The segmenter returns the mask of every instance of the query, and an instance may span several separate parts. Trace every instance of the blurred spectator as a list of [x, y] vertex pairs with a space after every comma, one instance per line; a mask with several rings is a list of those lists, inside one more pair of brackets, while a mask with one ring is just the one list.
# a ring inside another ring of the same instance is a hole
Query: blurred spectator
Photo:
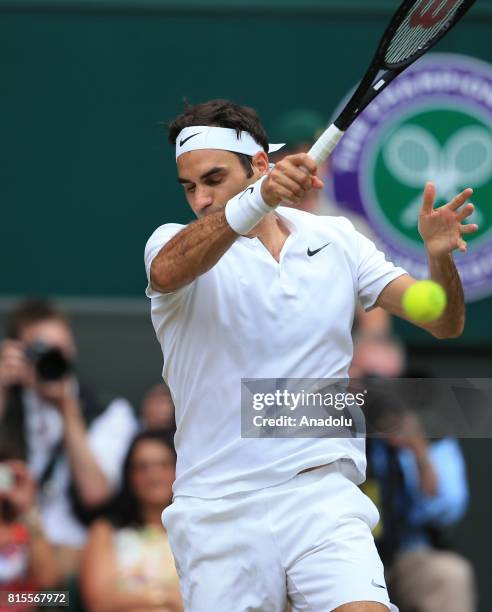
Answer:
[[142, 402], [140, 412], [140, 417], [144, 430], [154, 430], [156, 429], [167, 430], [174, 433], [176, 429], [175, 418], [175, 410], [174, 405], [170, 391], [166, 384], [161, 383], [152, 387], [145, 396]]
[[469, 562], [457, 553], [447, 550], [442, 533], [444, 529], [461, 519], [465, 512], [468, 501], [468, 489], [464, 460], [458, 442], [452, 438], [428, 442], [420, 430], [415, 415], [409, 415], [408, 430], [386, 441], [375, 439], [368, 440], [367, 448], [369, 468], [365, 491], [369, 494], [377, 489], [382, 521], [376, 542], [387, 571], [387, 579], [392, 598], [403, 612], [472, 612], [475, 608], [475, 591], [473, 570]]
[[354, 337], [354, 352], [351, 367], [349, 373], [352, 378], [359, 378], [375, 376], [382, 377], [397, 377], [402, 376], [406, 366], [406, 359], [404, 347], [396, 337], [388, 333], [377, 330], [359, 330]]
[[124, 464], [121, 492], [116, 497], [108, 514], [109, 520], [100, 519], [91, 526], [88, 543], [83, 556], [80, 577], [82, 594], [89, 612], [114, 612], [136, 610], [159, 610], [163, 612], [181, 612], [183, 608], [179, 587], [179, 581], [166, 532], [161, 522], [161, 513], [172, 501], [172, 486], [175, 476], [176, 455], [168, 432], [155, 430], [140, 433], [132, 443]]
[[[285, 142], [286, 146], [272, 156], [272, 161], [277, 162], [285, 156], [308, 151], [327, 126], [329, 122], [320, 113], [312, 109], [292, 109], [280, 116], [272, 128], [272, 142]], [[359, 215], [342, 206], [338, 205], [328, 194], [330, 188], [326, 188], [322, 191], [312, 189], [307, 193], [302, 201], [297, 207], [301, 210], [317, 215], [342, 216], [350, 220], [356, 229], [371, 240], [376, 242], [374, 234], [367, 222]], [[360, 307], [357, 312], [357, 324], [362, 331], [371, 331], [386, 332], [390, 330], [391, 324], [391, 319], [388, 313], [379, 307], [366, 312]], [[318, 175], [323, 181], [329, 180], [329, 171], [330, 157], [325, 162], [319, 165]]]
[[[376, 543], [387, 572], [387, 581], [391, 597], [402, 612], [471, 612], [475, 609], [475, 591], [473, 569], [468, 561], [445, 546], [443, 531], [463, 517], [468, 503], [468, 487], [464, 459], [457, 441], [449, 438], [431, 441], [426, 439], [416, 412], [405, 406], [405, 398], [388, 398], [386, 404], [372, 409], [372, 415], [377, 414], [380, 420], [399, 424], [395, 433], [382, 439], [371, 437], [367, 439], [368, 476], [362, 488], [379, 508], [381, 519], [374, 531]], [[402, 345], [394, 337], [360, 334], [355, 337], [354, 357], [351, 376], [400, 377], [405, 369], [405, 353]], [[377, 431], [389, 431], [383, 424]]]
[[124, 455], [138, 426], [130, 405], [123, 398], [115, 399], [105, 408], [88, 388], [78, 382], [74, 369], [76, 350], [73, 335], [65, 315], [50, 303], [43, 300], [29, 300], [19, 304], [11, 313], [7, 325], [7, 340], [0, 344], [0, 425], [19, 449], [38, 485], [39, 502], [43, 527], [49, 541], [54, 545], [60, 571], [67, 575], [76, 569], [80, 550], [85, 541], [86, 533], [84, 525], [88, 523], [97, 507], [107, 501], [118, 481]]
[[[53, 550], [44, 535], [36, 500], [36, 485], [25, 462], [18, 458], [18, 453], [9, 448], [8, 443], [0, 442], [0, 591], [11, 592], [28, 591], [35, 592], [41, 589], [56, 588], [59, 582], [59, 575]], [[25, 604], [4, 606], [0, 605], [0, 611], [26, 609]]]

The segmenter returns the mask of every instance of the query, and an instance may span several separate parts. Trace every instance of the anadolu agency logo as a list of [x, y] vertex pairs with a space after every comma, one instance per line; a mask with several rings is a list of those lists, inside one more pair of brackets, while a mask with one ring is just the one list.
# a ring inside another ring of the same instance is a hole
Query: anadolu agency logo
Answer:
[[472, 301], [492, 294], [492, 65], [464, 56], [449, 54], [432, 54], [418, 62], [387, 88], [359, 117], [336, 148], [332, 157], [333, 195], [336, 201], [366, 218], [378, 237], [378, 242], [389, 258], [419, 279], [427, 276], [427, 262], [422, 240], [418, 232], [418, 214], [425, 182], [432, 179], [437, 189], [436, 205], [442, 205], [466, 187], [473, 187], [475, 192], [471, 200], [476, 206], [475, 214], [466, 221], [478, 224], [480, 229], [475, 235], [467, 236], [468, 252], [464, 255], [455, 250], [455, 257], [465, 289], [467, 300]]

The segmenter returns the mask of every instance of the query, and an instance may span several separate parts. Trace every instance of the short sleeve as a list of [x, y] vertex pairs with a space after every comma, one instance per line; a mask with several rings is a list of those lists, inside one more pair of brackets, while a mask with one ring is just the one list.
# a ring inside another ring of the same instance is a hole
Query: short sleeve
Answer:
[[384, 253], [377, 249], [374, 243], [359, 232], [356, 232], [357, 254], [357, 267], [358, 295], [360, 302], [365, 310], [369, 310], [373, 308], [380, 294], [387, 285], [397, 278], [407, 273], [403, 268], [395, 266], [392, 262], [386, 260]]
[[144, 257], [145, 266], [148, 284], [146, 290], [146, 296], [150, 298], [162, 295], [151, 287], [150, 276], [150, 269], [153, 260], [167, 242], [186, 226], [172, 223], [160, 226], [159, 228], [155, 230], [146, 243]]

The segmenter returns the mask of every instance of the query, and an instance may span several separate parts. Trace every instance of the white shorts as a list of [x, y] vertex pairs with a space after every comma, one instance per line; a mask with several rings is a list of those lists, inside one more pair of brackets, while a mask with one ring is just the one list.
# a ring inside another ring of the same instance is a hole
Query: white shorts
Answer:
[[355, 601], [376, 601], [397, 612], [397, 608], [390, 604], [384, 578], [383, 566], [376, 549], [371, 531], [379, 519], [377, 508], [362, 491], [341, 472], [341, 462], [336, 462], [322, 468], [299, 474], [282, 484], [251, 492], [241, 493], [218, 499], [178, 496], [162, 515], [176, 563], [186, 612], [284, 612], [288, 596], [294, 611], [328, 612], [344, 604]]

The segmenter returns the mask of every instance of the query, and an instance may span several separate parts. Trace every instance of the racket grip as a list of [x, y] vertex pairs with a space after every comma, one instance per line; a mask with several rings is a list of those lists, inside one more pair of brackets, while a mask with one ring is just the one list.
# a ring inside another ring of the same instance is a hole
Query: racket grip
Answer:
[[327, 128], [310, 149], [308, 153], [319, 164], [323, 162], [328, 158], [344, 134], [345, 132], [341, 130], [333, 124]]

